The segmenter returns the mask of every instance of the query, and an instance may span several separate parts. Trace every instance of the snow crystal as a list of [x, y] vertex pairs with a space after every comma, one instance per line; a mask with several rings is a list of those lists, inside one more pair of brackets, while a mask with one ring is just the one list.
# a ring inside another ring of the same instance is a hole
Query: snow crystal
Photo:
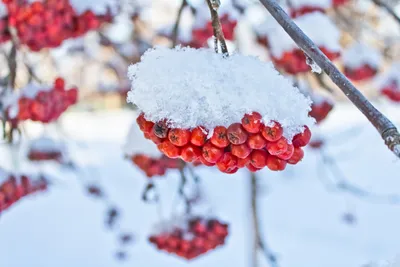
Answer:
[[8, 13], [6, 5], [2, 2], [0, 0], [0, 18], [2, 18], [6, 16], [7, 16]]
[[132, 125], [130, 129], [127, 137], [127, 141], [124, 147], [124, 153], [129, 156], [131, 156], [137, 154], [142, 154], [156, 158], [158, 158], [162, 155], [155, 144], [151, 141], [146, 139], [135, 121]]
[[297, 88], [293, 87], [291, 81], [282, 76], [276, 71], [271, 63], [262, 62], [256, 58], [235, 54], [227, 58], [209, 49], [178, 48], [172, 49], [159, 47], [148, 50], [142, 57], [141, 62], [130, 66], [128, 75], [132, 81], [132, 89], [128, 94], [128, 101], [137, 105], [140, 110], [144, 112], [147, 119], [154, 122], [167, 119], [171, 127], [186, 128], [192, 128], [202, 126], [208, 129], [212, 129], [220, 125], [226, 127], [235, 122], [240, 122], [244, 114], [258, 111], [263, 117], [263, 121], [267, 123], [273, 120], [279, 121], [284, 128], [284, 136], [291, 140], [294, 134], [302, 131], [304, 125], [312, 125], [313, 119], [307, 116], [310, 108], [311, 101], [302, 95]]
[[322, 70], [321, 67], [308, 56], [306, 56], [306, 61], [307, 65], [309, 65], [310, 66], [313, 73], [316, 73], [321, 74]]
[[50, 152], [59, 151], [63, 151], [65, 147], [64, 147], [63, 143], [58, 142], [51, 138], [47, 137], [42, 137], [31, 141], [30, 145], [30, 149], [35, 150], [33, 151]]
[[373, 48], [365, 44], [361, 43], [356, 43], [344, 51], [342, 57], [344, 65], [353, 69], [360, 67], [366, 64], [374, 68], [379, 68], [382, 58], [380, 52]]
[[107, 13], [109, 11], [114, 15], [118, 12], [119, 6], [119, 4], [117, 0], [94, 0], [96, 1], [90, 0], [70, 0], [71, 5], [79, 15], [89, 10], [93, 11], [95, 14], [99, 15], [103, 15]]
[[291, 0], [290, 3], [290, 4], [294, 9], [298, 9], [306, 6], [311, 7], [319, 7], [325, 9], [326, 9], [332, 6], [332, 0]]
[[[340, 41], [341, 33], [335, 24], [326, 15], [319, 12], [313, 12], [315, 13], [310, 13], [295, 19], [294, 21], [302, 30], [317, 46], [325, 48], [332, 52], [339, 52], [341, 48], [339, 41]], [[298, 48], [298, 47], [285, 31], [279, 25], [275, 24], [276, 26], [274, 29], [270, 29], [267, 33], [268, 38], [271, 48], [271, 54], [279, 59], [284, 53], [292, 50]]]

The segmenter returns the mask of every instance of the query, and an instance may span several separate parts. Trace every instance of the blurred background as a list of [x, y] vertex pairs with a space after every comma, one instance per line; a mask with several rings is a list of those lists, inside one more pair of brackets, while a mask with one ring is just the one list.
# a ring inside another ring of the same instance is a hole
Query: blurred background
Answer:
[[[133, 105], [126, 102], [127, 93], [131, 88], [127, 73], [128, 66], [139, 62], [145, 50], [158, 45], [172, 47], [176, 45], [213, 48], [213, 33], [206, 0], [26, 0], [3, 0], [0, 4], [0, 104], [3, 137], [0, 149], [0, 264], [7, 267], [45, 266], [106, 267], [125, 265], [152, 266], [202, 266], [341, 267], [394, 266], [400, 249], [400, 195], [399, 162], [386, 147], [376, 130], [329, 79], [314, 66], [312, 71], [303, 54], [257, 0], [221, 0], [219, 15], [230, 53], [240, 53], [272, 62], [276, 68], [313, 101], [311, 116], [316, 119], [312, 140], [302, 162], [281, 172], [259, 171], [254, 185], [247, 169], [231, 175], [223, 174], [213, 167], [186, 165], [182, 167], [179, 162], [168, 160], [137, 131], [136, 120], [139, 113]], [[373, 104], [399, 126], [400, 105], [400, 2], [395, 0], [281, 0], [280, 4], [304, 31]], [[148, 240], [167, 226], [186, 226], [188, 206], [193, 214], [206, 221], [212, 218], [223, 225], [228, 224], [228, 233], [221, 245], [189, 261], [173, 251], [167, 253]], [[158, 166], [152, 170], [138, 163], [135, 157], [141, 154]]]

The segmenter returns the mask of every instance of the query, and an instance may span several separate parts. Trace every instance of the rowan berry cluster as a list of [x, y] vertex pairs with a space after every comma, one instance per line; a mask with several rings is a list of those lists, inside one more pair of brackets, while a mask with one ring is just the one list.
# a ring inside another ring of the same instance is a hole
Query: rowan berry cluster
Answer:
[[160, 250], [175, 254], [180, 257], [190, 260], [195, 258], [207, 252], [212, 250], [221, 245], [223, 245], [228, 234], [228, 225], [215, 219], [204, 219], [199, 217], [186, 221], [184, 226], [180, 227], [176, 227], [172, 229], [149, 237], [149, 241], [153, 244]]
[[344, 69], [344, 74], [350, 79], [354, 81], [361, 81], [366, 80], [372, 78], [377, 74], [378, 70], [368, 64], [365, 64], [355, 69], [346, 66]]
[[311, 107], [311, 111], [309, 112], [309, 116], [313, 117], [316, 121], [316, 123], [319, 123], [325, 119], [332, 110], [334, 106], [333, 105], [331, 101], [327, 100], [321, 100], [323, 101], [314, 102]]
[[47, 182], [45, 178], [41, 177], [38, 179], [32, 179], [26, 175], [17, 176], [9, 173], [7, 180], [3, 182], [0, 186], [0, 212], [6, 210], [14, 204], [19, 200], [28, 195], [30, 195], [39, 191], [45, 191], [47, 188]]
[[[310, 71], [311, 67], [307, 63], [306, 56], [302, 50], [298, 49], [293, 49], [295, 50], [285, 52], [282, 56], [278, 58], [279, 57], [272, 56], [272, 60], [277, 67], [282, 68], [286, 72], [293, 75]], [[335, 60], [340, 56], [340, 52], [332, 52], [327, 49], [323, 47], [319, 47], [322, 52], [331, 60]], [[263, 41], [268, 44], [268, 39], [263, 39], [259, 41]]]
[[381, 90], [381, 94], [385, 96], [394, 102], [400, 102], [400, 83], [395, 80], [391, 80], [393, 81], [388, 82], [386, 86], [384, 86]]
[[146, 176], [150, 178], [154, 176], [161, 176], [165, 174], [168, 169], [177, 169], [182, 168], [183, 165], [180, 159], [172, 159], [165, 156], [164, 155], [159, 158], [155, 158], [142, 154], [136, 154], [131, 157], [132, 162], [137, 166], [143, 171], [145, 172]]
[[78, 93], [77, 88], [72, 88], [68, 90], [65, 90], [65, 81], [61, 78], [57, 78], [51, 88], [43, 88], [43, 90], [39, 90], [34, 96], [22, 94], [18, 100], [18, 114], [11, 114], [11, 108], [8, 108], [8, 119], [15, 122], [27, 120], [38, 121], [45, 123], [48, 123], [57, 120], [66, 109], [77, 102]]
[[112, 18], [110, 11], [105, 15], [99, 16], [88, 10], [82, 14], [78, 14], [68, 0], [44, 0], [40, 1], [16, 0], [3, 0], [7, 7], [8, 13], [8, 26], [15, 27], [18, 37], [21, 43], [26, 45], [33, 51], [38, 51], [44, 48], [52, 48], [60, 46], [63, 41], [70, 38], [81, 36], [90, 30], [94, 30], [100, 27], [103, 22], [110, 22]]
[[216, 165], [220, 171], [230, 174], [235, 173], [240, 168], [247, 167], [249, 170], [254, 172], [267, 167], [271, 170], [278, 171], [284, 170], [287, 164], [296, 164], [303, 158], [304, 153], [301, 147], [306, 146], [310, 140], [311, 136], [311, 132], [307, 126], [304, 127], [304, 132], [298, 134], [289, 142], [283, 135], [283, 129], [278, 122], [272, 122], [268, 124], [263, 124], [261, 114], [254, 112], [251, 114], [246, 114], [240, 123], [233, 123], [227, 128], [220, 126], [214, 127], [212, 137], [208, 139], [208, 131], [200, 126], [192, 130], [186, 129], [169, 128], [166, 122], [162, 121], [155, 123], [145, 120], [143, 112], [137, 119], [137, 123], [147, 139], [151, 140], [158, 145], [158, 149], [170, 158], [180, 158], [186, 162], [200, 162], [207, 166], [212, 166]]

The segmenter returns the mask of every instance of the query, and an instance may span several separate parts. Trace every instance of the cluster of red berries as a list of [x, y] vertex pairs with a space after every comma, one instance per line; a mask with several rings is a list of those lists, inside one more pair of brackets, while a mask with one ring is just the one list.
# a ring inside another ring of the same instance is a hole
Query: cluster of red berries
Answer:
[[190, 260], [195, 258], [221, 245], [223, 245], [228, 234], [228, 225], [215, 219], [211, 219], [194, 218], [196, 219], [191, 219], [185, 222], [185, 227], [177, 227], [169, 231], [160, 233], [160, 234], [150, 236], [149, 241], [157, 247], [157, 249], [165, 251], [169, 253], [173, 253], [180, 257]]
[[290, 14], [292, 18], [296, 18], [304, 15], [309, 13], [318, 12], [325, 13], [325, 9], [321, 7], [317, 6], [310, 6], [306, 5], [296, 9], [292, 9], [290, 10]]
[[345, 67], [344, 72], [345, 75], [349, 78], [354, 81], [361, 81], [366, 80], [372, 78], [377, 74], [378, 70], [368, 64], [366, 64], [354, 69], [349, 67]]
[[98, 16], [90, 10], [78, 15], [68, 0], [45, 0], [32, 2], [27, 0], [3, 0], [7, 7], [9, 15], [8, 20], [8, 25], [16, 28], [20, 42], [28, 46], [33, 51], [38, 51], [44, 48], [52, 48], [60, 46], [63, 41], [69, 38], [81, 36], [90, 30], [94, 30], [100, 27], [103, 22], [108, 22], [112, 20], [110, 12], [103, 16]]
[[[282, 68], [286, 72], [293, 75], [310, 71], [311, 67], [307, 64], [305, 55], [303, 51], [299, 49], [293, 49], [295, 50], [285, 52], [282, 57], [279, 58], [272, 56], [272, 60], [276, 66]], [[331, 60], [337, 59], [340, 55], [340, 52], [332, 52], [327, 49], [323, 47], [320, 47], [320, 50]]]
[[[192, 29], [192, 40], [188, 45], [194, 48], [199, 48], [207, 46], [207, 42], [209, 38], [213, 36], [213, 31], [212, 22], [208, 21], [203, 28], [196, 28]], [[220, 17], [220, 18], [222, 29], [225, 39], [229, 40], [233, 40], [234, 38], [234, 33], [237, 23], [237, 21], [230, 18], [229, 14], [224, 14], [224, 15]]]
[[143, 154], [136, 154], [131, 157], [132, 162], [137, 166], [143, 171], [145, 172], [146, 176], [150, 178], [154, 176], [161, 176], [165, 174], [168, 169], [177, 169], [182, 168], [183, 165], [180, 159], [172, 159], [165, 156], [164, 155], [159, 158], [153, 158]]
[[54, 151], [46, 151], [38, 150], [31, 148], [28, 154], [28, 159], [32, 161], [54, 161], [61, 162], [63, 158], [63, 152], [55, 149]]
[[392, 80], [394, 81], [389, 82], [386, 86], [381, 89], [381, 94], [385, 96], [394, 102], [400, 102], [400, 82], [399, 84], [396, 80]]
[[61, 78], [57, 78], [54, 83], [53, 87], [48, 90], [39, 91], [34, 98], [22, 96], [18, 99], [18, 113], [16, 117], [8, 116], [10, 120], [15, 122], [27, 120], [38, 121], [45, 123], [48, 123], [57, 120], [64, 111], [69, 107], [77, 102], [78, 93], [77, 88], [73, 88], [65, 91], [65, 81]]
[[314, 102], [311, 107], [311, 111], [309, 112], [309, 116], [313, 117], [316, 121], [318, 123], [319, 123], [325, 119], [332, 110], [334, 106], [333, 106], [332, 102], [327, 100], [323, 100], [323, 101]]
[[47, 183], [46, 179], [42, 177], [39, 179], [31, 180], [28, 176], [24, 175], [20, 176], [15, 176], [10, 174], [7, 180], [0, 185], [0, 212], [4, 211], [14, 204], [19, 200], [25, 196], [30, 195], [39, 191], [45, 191], [47, 188]]
[[304, 132], [297, 134], [290, 143], [283, 135], [283, 129], [277, 121], [266, 125], [261, 122], [262, 117], [259, 113], [254, 112], [251, 114], [246, 114], [240, 123], [235, 123], [226, 128], [222, 126], [218, 126], [213, 129], [212, 137], [208, 139], [208, 131], [201, 127], [194, 128], [193, 130], [176, 128], [170, 129], [165, 121], [155, 123], [146, 120], [143, 113], [137, 118], [137, 123], [147, 139], [151, 140], [158, 145], [158, 149], [170, 158], [180, 158], [186, 162], [200, 162], [207, 166], [212, 166], [216, 165], [220, 171], [231, 174], [236, 172], [240, 168], [247, 167], [249, 170], [254, 172], [266, 167], [274, 171], [280, 171], [285, 169], [287, 163], [292, 164], [296, 164], [303, 158], [304, 153], [301, 147], [306, 146], [310, 140], [312, 134], [307, 126], [305, 126]]

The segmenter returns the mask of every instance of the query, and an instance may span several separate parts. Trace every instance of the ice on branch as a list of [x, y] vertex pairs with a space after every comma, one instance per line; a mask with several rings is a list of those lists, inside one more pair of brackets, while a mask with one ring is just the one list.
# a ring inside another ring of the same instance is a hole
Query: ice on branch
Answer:
[[[324, 13], [317, 12], [307, 14], [296, 19], [294, 21], [304, 32], [318, 47], [327, 49], [332, 53], [340, 52], [341, 49], [340, 42], [341, 33], [335, 24]], [[272, 55], [277, 58], [281, 58], [285, 52], [299, 48], [295, 43], [283, 29], [279, 25], [275, 24], [276, 26], [267, 33], [268, 38]]]
[[130, 66], [128, 75], [132, 81], [132, 89], [128, 94], [128, 102], [134, 103], [145, 115], [146, 119], [155, 122], [167, 119], [171, 127], [190, 129], [201, 126], [211, 130], [218, 126], [223, 126], [227, 127], [233, 123], [240, 122], [244, 115], [254, 112], [261, 113], [263, 122], [268, 123], [273, 120], [280, 122], [284, 130], [284, 136], [291, 141], [295, 134], [303, 131], [303, 125], [312, 125], [313, 119], [308, 116], [311, 101], [302, 95], [297, 88], [293, 87], [291, 82], [276, 71], [271, 63], [262, 62], [257, 58], [234, 54], [227, 58], [209, 49], [180, 48], [170, 49], [159, 47], [147, 51], [143, 56], [140, 63]]
[[98, 15], [104, 15], [108, 13], [109, 11], [113, 15], [117, 14], [119, 7], [119, 2], [116, 0], [94, 0], [96, 1], [90, 0], [69, 0], [71, 5], [79, 15], [89, 10]]
[[382, 59], [380, 52], [373, 48], [365, 44], [361, 43], [356, 43], [344, 51], [342, 57], [344, 65], [349, 68], [356, 69], [365, 65], [367, 65], [373, 68], [378, 69]]
[[133, 123], [129, 131], [127, 138], [126, 143], [123, 149], [125, 154], [125, 155], [132, 156], [138, 154], [142, 154], [150, 157], [159, 158], [163, 155], [162, 154], [158, 149], [156, 145], [151, 141], [147, 139], [143, 136], [143, 132], [141, 131], [140, 130], [136, 122], [134, 123]]

